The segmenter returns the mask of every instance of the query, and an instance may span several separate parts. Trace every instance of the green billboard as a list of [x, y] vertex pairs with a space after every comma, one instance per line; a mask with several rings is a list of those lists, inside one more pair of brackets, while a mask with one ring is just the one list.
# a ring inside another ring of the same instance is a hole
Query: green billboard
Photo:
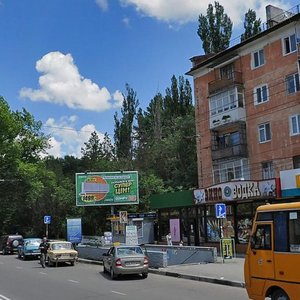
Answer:
[[102, 172], [80, 173], [76, 173], [76, 206], [93, 206], [139, 204], [138, 183], [138, 172], [134, 171], [124, 171], [122, 172]]

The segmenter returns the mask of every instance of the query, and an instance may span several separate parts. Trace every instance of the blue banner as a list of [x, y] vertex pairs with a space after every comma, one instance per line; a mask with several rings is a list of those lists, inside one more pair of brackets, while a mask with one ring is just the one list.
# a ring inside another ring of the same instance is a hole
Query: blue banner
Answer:
[[72, 219], [67, 219], [67, 240], [73, 243], [80, 243], [82, 239], [82, 233], [81, 218], [76, 218]]

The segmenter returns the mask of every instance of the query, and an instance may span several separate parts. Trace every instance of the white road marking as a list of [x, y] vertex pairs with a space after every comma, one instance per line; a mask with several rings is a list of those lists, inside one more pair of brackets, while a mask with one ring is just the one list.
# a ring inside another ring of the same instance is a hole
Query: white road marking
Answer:
[[5, 300], [12, 300], [9, 298], [5, 297], [5, 296], [0, 294], [0, 299]]
[[75, 283], [79, 283], [79, 281], [71, 280], [67, 280], [70, 282]]
[[114, 291], [110, 291], [113, 293], [120, 295], [124, 295], [125, 297], [126, 294], [120, 292]]
[[47, 273], [43, 272], [38, 272], [43, 275], [47, 275]]

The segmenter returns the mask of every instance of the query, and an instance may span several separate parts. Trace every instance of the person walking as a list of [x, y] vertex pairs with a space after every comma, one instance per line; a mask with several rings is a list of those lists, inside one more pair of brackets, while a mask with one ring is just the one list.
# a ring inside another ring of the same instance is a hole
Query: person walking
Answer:
[[168, 246], [172, 246], [172, 237], [170, 231], [166, 236], [167, 244]]

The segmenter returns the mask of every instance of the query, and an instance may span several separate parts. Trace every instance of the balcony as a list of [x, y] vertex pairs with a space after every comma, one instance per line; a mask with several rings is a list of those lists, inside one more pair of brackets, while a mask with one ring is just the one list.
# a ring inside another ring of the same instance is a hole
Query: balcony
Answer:
[[239, 84], [243, 84], [242, 75], [242, 74], [243, 73], [234, 71], [228, 74], [225, 75], [227, 76], [218, 76], [220, 77], [215, 79], [215, 80], [208, 83], [208, 87], [209, 95], [213, 94], [225, 88], [228, 88], [228, 86]]
[[240, 145], [227, 146], [229, 147], [213, 150], [212, 153], [212, 159], [213, 161], [223, 159], [237, 157], [247, 157], [247, 145], [243, 144], [238, 144]]

